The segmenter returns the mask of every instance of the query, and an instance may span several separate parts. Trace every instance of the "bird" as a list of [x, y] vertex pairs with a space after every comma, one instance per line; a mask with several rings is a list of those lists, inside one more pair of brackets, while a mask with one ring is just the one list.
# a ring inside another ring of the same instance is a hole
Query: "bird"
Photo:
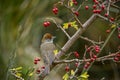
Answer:
[[41, 45], [40, 46], [40, 50], [41, 56], [43, 59], [44, 64], [45, 68], [42, 74], [44, 76], [48, 75], [50, 72], [50, 67], [51, 67], [53, 62], [55, 58], [54, 51], [56, 48], [54, 44], [53, 45], [53, 41], [55, 37], [54, 35], [53, 37], [53, 35], [49, 33], [45, 33], [42, 39]]

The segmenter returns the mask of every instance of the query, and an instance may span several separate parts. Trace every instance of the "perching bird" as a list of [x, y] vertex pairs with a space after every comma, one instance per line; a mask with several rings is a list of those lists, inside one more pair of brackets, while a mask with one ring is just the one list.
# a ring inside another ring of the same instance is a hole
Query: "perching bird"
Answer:
[[54, 62], [55, 56], [53, 51], [55, 50], [55, 45], [53, 43], [53, 39], [56, 38], [49, 33], [47, 33], [45, 34], [44, 35], [42, 39], [42, 42], [40, 46], [41, 57], [43, 58], [45, 69], [42, 74], [44, 76], [48, 75], [50, 71], [50, 67], [51, 67], [53, 60]]

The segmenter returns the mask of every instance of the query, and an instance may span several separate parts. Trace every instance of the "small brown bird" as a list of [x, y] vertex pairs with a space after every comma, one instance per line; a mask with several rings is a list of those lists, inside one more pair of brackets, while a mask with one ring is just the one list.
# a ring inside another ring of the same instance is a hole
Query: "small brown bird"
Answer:
[[53, 39], [56, 38], [49, 33], [47, 33], [45, 34], [44, 35], [42, 39], [42, 42], [40, 46], [41, 57], [43, 58], [45, 69], [42, 74], [44, 76], [48, 75], [50, 71], [50, 67], [51, 67], [53, 60], [54, 62], [55, 56], [53, 51], [55, 50], [55, 45], [53, 43]]

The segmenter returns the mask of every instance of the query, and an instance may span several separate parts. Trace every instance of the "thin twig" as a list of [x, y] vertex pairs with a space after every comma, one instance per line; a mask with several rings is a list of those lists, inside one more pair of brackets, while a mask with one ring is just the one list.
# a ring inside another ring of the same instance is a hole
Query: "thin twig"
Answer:
[[[102, 51], [108, 42], [115, 31], [117, 27], [115, 27], [109, 35], [105, 41], [105, 42], [102, 46], [100, 52], [96, 55], [98, 56]], [[91, 67], [93, 65], [94, 61], [93, 61], [87, 69], [83, 69], [82, 73], [88, 71]]]
[[109, 15], [109, 11], [111, 2], [111, 0], [108, 0], [107, 12], [108, 16]]
[[74, 16], [74, 12], [73, 9], [65, 5], [64, 5], [68, 10], [69, 8], [69, 10], [72, 14], [72, 15], [79, 25], [81, 29], [82, 27], [83, 29], [83, 26], [81, 22], [75, 14]]
[[56, 24], [58, 23], [52, 18], [46, 18], [46, 19], [54, 21], [52, 22], [55, 23], [57, 27], [61, 29], [65, 34], [68, 38], [69, 40], [71, 38], [69, 34], [65, 31], [65, 28], [64, 30], [60, 24]]
[[98, 44], [99, 45], [105, 42], [102, 42], [104, 41], [98, 42], [94, 41], [86, 37], [80, 36], [80, 38], [85, 40], [93, 44]]
[[18, 72], [10, 70], [11, 74], [15, 77], [20, 80], [24, 80], [22, 77], [17, 75]]
[[[58, 60], [54, 61], [55, 64], [68, 63], [76, 62], [80, 62], [81, 65], [84, 61], [87, 62], [91, 60], [92, 59], [85, 59], [87, 60], [81, 59], [83, 60], [77, 59], [73, 59], [69, 60]], [[96, 58], [96, 60], [94, 61], [100, 62], [100, 61], [113, 60], [114, 55], [115, 56], [120, 52], [118, 51], [119, 52], [109, 54], [109, 55], [104, 56]]]
[[78, 65], [74, 72], [75, 72], [71, 77], [70, 75], [70, 79], [74, 78], [75, 74], [78, 72], [79, 68], [79, 66], [83, 63], [78, 62]]

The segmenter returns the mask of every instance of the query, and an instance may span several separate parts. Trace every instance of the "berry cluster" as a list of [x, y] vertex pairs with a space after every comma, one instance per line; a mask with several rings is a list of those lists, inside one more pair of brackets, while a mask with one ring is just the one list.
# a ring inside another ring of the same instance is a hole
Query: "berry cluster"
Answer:
[[34, 60], [34, 64], [38, 64], [38, 63], [40, 60], [40, 58], [35, 58]]
[[100, 51], [100, 46], [96, 45], [95, 46], [91, 46], [87, 48], [87, 52], [90, 52], [88, 53], [93, 52], [94, 49], [95, 53], [99, 53]]
[[44, 27], [46, 27], [50, 26], [51, 23], [49, 21], [45, 21], [43, 24]]
[[[43, 70], [44, 72], [45, 66], [40, 67], [42, 68], [38, 68], [34, 71], [36, 71], [36, 74], [40, 74]], [[40, 60], [39, 56], [38, 58], [37, 56], [34, 60], [34, 64], [37, 65]]]
[[[99, 1], [95, 0], [92, 1], [94, 2], [93, 9], [93, 13], [99, 14], [106, 9], [106, 6], [103, 4], [100, 5]], [[109, 17], [108, 13], [105, 13], [104, 16], [108, 18], [109, 18], [109, 19], [112, 23], [115, 19], [113, 17]], [[85, 7], [86, 11], [88, 8], [89, 7]]]
[[86, 51], [89, 53], [90, 57], [90, 61], [85, 63], [84, 68], [87, 69], [90, 65], [90, 63], [96, 60], [97, 56], [96, 53], [97, 55], [100, 51], [100, 46], [96, 45], [94, 46], [92, 46], [88, 47]]

